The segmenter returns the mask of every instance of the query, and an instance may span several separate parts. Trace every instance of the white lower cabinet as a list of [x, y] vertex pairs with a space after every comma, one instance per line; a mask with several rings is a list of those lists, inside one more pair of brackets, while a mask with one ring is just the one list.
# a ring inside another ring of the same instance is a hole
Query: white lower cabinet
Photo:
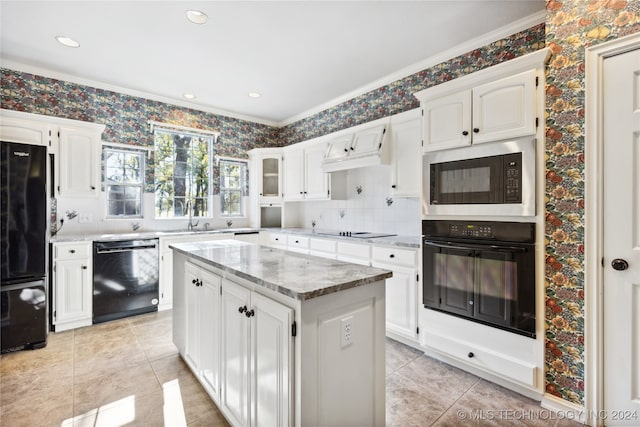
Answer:
[[386, 279], [386, 325], [387, 335], [415, 346], [419, 345], [418, 336], [418, 298], [419, 280], [417, 263], [418, 259], [418, 251], [410, 249], [377, 246], [373, 245], [372, 250], [372, 266], [393, 271], [393, 277]]
[[[312, 425], [358, 425], [385, 426], [384, 368], [385, 364], [384, 280], [308, 299], [298, 300], [268, 289], [176, 251], [174, 255], [174, 285], [173, 340], [182, 357], [232, 426], [298, 427]], [[220, 283], [219, 293], [207, 291], [207, 283]], [[345, 339], [344, 327], [352, 331]]]
[[288, 426], [292, 424], [293, 408], [292, 391], [293, 371], [293, 338], [290, 330], [294, 319], [293, 309], [187, 261], [184, 268], [184, 301], [184, 309], [177, 310], [185, 316], [185, 340], [181, 354], [203, 386], [233, 426]]
[[217, 404], [219, 401], [220, 369], [219, 365], [220, 351], [220, 331], [219, 327], [221, 307], [221, 278], [190, 263], [186, 263], [185, 270], [186, 328], [186, 342], [185, 359], [195, 373], [200, 377], [204, 387]]
[[92, 304], [93, 296], [92, 273], [92, 242], [66, 242], [64, 243], [56, 243], [52, 244], [53, 258], [53, 275], [52, 279], [53, 289], [53, 312], [52, 321], [53, 329], [57, 332], [92, 324]]
[[159, 301], [158, 310], [164, 310], [171, 309], [173, 304], [173, 288], [172, 284], [173, 268], [173, 252], [169, 245], [176, 243], [206, 241], [230, 239], [234, 238], [233, 234], [198, 233], [194, 234], [160, 237], [160, 260], [159, 283]]
[[223, 281], [222, 300], [222, 347], [221, 370], [222, 377], [221, 392], [221, 409], [234, 425], [271, 426], [289, 426], [292, 421], [292, 404], [291, 393], [293, 344], [290, 329], [293, 318], [293, 309], [226, 279]]

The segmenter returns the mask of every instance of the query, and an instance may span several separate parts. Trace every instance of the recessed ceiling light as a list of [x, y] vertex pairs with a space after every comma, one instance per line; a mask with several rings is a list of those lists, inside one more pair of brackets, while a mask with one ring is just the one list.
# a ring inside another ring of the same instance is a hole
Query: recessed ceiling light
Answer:
[[248, 96], [252, 98], [258, 98], [262, 96], [260, 93], [255, 92], [252, 92], [248, 93]]
[[196, 97], [194, 94], [188, 93], [184, 93], [183, 96], [184, 98], [192, 100], [197, 98]]
[[188, 10], [185, 14], [188, 20], [193, 23], [196, 24], [204, 24], [208, 21], [208, 16], [204, 13], [200, 11], [194, 10]]
[[65, 46], [74, 48], [78, 48], [80, 45], [80, 43], [73, 39], [65, 36], [56, 36], [55, 38], [57, 41]]

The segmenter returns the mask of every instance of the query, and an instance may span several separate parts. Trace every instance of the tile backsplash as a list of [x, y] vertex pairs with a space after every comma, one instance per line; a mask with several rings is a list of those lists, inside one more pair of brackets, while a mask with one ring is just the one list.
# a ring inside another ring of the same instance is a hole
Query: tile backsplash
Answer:
[[300, 202], [299, 214], [300, 222], [299, 227], [310, 228], [315, 221], [315, 228], [320, 230], [325, 229], [344, 231], [387, 232], [401, 235], [420, 236], [420, 203], [419, 198], [394, 198], [391, 194], [391, 175], [389, 166], [376, 166], [351, 170], [347, 172], [347, 200], [341, 200]]

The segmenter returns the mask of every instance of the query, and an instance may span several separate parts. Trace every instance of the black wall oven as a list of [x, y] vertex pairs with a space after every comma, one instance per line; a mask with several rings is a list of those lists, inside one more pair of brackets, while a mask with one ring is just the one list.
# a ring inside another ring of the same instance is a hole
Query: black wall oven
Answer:
[[423, 231], [423, 302], [425, 308], [439, 311], [530, 337], [535, 338], [535, 223], [507, 222], [431, 220], [424, 220], [422, 224]]

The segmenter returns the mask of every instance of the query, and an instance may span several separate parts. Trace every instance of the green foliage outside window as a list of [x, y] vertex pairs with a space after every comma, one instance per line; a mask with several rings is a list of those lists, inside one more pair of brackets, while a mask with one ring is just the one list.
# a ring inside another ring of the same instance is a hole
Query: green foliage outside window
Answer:
[[190, 209], [193, 217], [209, 217], [209, 184], [211, 177], [211, 171], [209, 165], [211, 154], [213, 137], [156, 129], [154, 136], [156, 161], [155, 166], [155, 217], [160, 218], [171, 218], [188, 217]]

